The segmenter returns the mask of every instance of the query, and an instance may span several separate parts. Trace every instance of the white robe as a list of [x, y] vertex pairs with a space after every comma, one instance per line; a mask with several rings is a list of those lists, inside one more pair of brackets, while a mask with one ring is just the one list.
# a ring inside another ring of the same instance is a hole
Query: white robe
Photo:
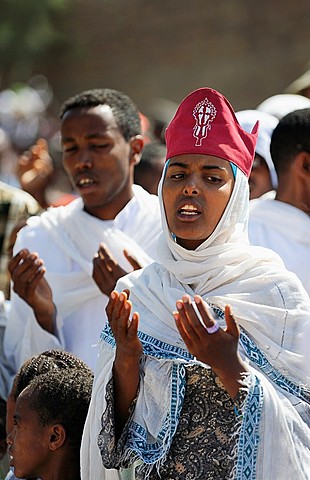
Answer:
[[11, 309], [4, 340], [5, 354], [15, 373], [27, 358], [48, 349], [63, 348], [73, 352], [94, 369], [97, 361], [97, 345], [100, 333], [106, 321], [105, 307], [108, 299], [99, 289], [92, 278], [93, 258], [97, 251], [100, 242], [104, 241], [124, 270], [131, 271], [132, 267], [123, 255], [124, 248], [134, 255], [143, 266], [151, 263], [156, 251], [155, 246], [161, 229], [160, 212], [157, 197], [149, 194], [139, 186], [134, 185], [134, 196], [114, 220], [104, 221], [90, 215], [83, 210], [83, 202], [80, 198], [63, 207], [52, 208], [40, 216], [31, 218], [25, 228], [20, 231], [15, 245], [14, 254], [23, 248], [38, 252], [44, 263], [47, 270], [45, 276], [53, 291], [53, 300], [57, 309], [56, 325], [57, 329], [57, 336], [51, 334], [41, 328], [36, 320], [32, 309], [16, 294], [12, 291], [11, 302]]
[[310, 296], [310, 216], [299, 209], [289, 204], [275, 200], [264, 198], [252, 200], [250, 204], [249, 231], [249, 240], [252, 245], [257, 245], [269, 248], [275, 251], [282, 259], [287, 269], [293, 272], [298, 276], [307, 292]]
[[[174, 242], [166, 221], [161, 195], [163, 178], [158, 188], [163, 220], [163, 232], [158, 243], [159, 262], [120, 278], [116, 287], [119, 292], [128, 287], [133, 310], [140, 313], [139, 334], [144, 350], [141, 366], [139, 390], [128, 428], [127, 439], [122, 459], [131, 461], [132, 469], [136, 460], [148, 471], [149, 465], [160, 465], [169, 449], [178, 423], [184, 395], [182, 365], [198, 361], [191, 359], [173, 319], [176, 301], [186, 293], [190, 295], [199, 294], [218, 312], [223, 311], [228, 302], [231, 306], [234, 317], [241, 327], [240, 352], [249, 363], [250, 383], [238, 444], [235, 479], [259, 480], [292, 478], [300, 480], [310, 479], [310, 432], [304, 418], [309, 422], [309, 395], [310, 378], [305, 376], [301, 344], [301, 339], [310, 316], [310, 301], [297, 277], [286, 270], [279, 256], [270, 250], [249, 245], [247, 235], [248, 207], [248, 179], [237, 169], [236, 180], [233, 192], [223, 215], [211, 236], [195, 250], [187, 250]], [[106, 387], [111, 378], [115, 351], [115, 341], [108, 323], [101, 335], [101, 353], [89, 410], [85, 425], [81, 450], [81, 480], [97, 479], [108, 480], [123, 479], [132, 472], [104, 468], [98, 443], [102, 417], [107, 407]], [[226, 325], [222, 319], [221, 328]]]

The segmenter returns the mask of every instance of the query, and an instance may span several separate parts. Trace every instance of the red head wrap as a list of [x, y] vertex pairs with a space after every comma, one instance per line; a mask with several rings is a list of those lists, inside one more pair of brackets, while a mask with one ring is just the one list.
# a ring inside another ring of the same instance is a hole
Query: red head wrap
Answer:
[[183, 154], [203, 154], [219, 157], [235, 164], [246, 176], [250, 175], [252, 164], [254, 157], [258, 131], [258, 121], [254, 126], [251, 133], [246, 132], [237, 121], [233, 108], [224, 96], [211, 88], [201, 88], [189, 94], [181, 103], [166, 130], [167, 159]]

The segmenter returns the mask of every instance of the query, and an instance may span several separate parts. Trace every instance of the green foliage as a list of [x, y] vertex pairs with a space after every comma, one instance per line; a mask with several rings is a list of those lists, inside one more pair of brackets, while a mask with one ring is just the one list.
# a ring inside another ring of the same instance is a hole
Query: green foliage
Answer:
[[0, 33], [0, 74], [2, 79], [2, 83], [6, 83], [10, 79], [18, 78], [23, 79], [25, 73], [31, 73], [31, 68], [34, 63], [39, 57], [47, 54], [55, 45], [60, 44], [65, 40], [58, 27], [64, 18], [71, 0], [1, 0]]

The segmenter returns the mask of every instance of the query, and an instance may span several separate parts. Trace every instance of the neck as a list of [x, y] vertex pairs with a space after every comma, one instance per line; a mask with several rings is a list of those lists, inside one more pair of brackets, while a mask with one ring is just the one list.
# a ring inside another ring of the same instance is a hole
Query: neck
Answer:
[[295, 207], [308, 214], [310, 214], [310, 208], [309, 185], [304, 184], [306, 182], [296, 182], [292, 177], [283, 181], [279, 180], [279, 186], [276, 195], [275, 199], [282, 202], [287, 203]]
[[80, 480], [80, 464], [79, 453], [72, 452], [67, 450], [67, 455], [61, 455], [56, 459], [53, 460], [53, 464], [46, 468], [44, 473], [40, 474], [40, 480], [64, 480], [62, 479], [70, 480]]
[[133, 197], [134, 193], [131, 186], [129, 188], [120, 193], [117, 199], [113, 199], [109, 204], [95, 206], [93, 207], [88, 207], [84, 205], [84, 210], [91, 215], [102, 220], [114, 220], [116, 217], [125, 207]]

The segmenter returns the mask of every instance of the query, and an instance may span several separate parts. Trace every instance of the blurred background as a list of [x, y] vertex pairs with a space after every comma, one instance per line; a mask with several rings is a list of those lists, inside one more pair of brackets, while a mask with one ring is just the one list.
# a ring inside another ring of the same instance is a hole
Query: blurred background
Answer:
[[[231, 102], [235, 110], [254, 108], [268, 97], [285, 92], [288, 86], [309, 68], [310, 50], [309, 20], [310, 16], [310, 0], [190, 0], [38, 0], [0, 0], [0, 126], [12, 142], [17, 153], [24, 151], [39, 137], [45, 137], [53, 145], [53, 137], [57, 136], [59, 107], [67, 97], [86, 89], [98, 87], [116, 88], [128, 94], [149, 119], [156, 119], [156, 128], [160, 129], [172, 116], [178, 102], [192, 90], [201, 86], [210, 86], [222, 92]], [[2, 179], [6, 181], [5, 172], [13, 162], [5, 155], [7, 166], [2, 164]], [[0, 131], [0, 146], [3, 139]]]
[[310, 57], [310, 37], [309, 30], [310, 0], [190, 0], [77, 0], [1, 0], [0, 31], [0, 85], [2, 90], [23, 82], [27, 83], [34, 75], [44, 75], [53, 91], [55, 109], [68, 96], [85, 89], [96, 87], [111, 87], [125, 91], [134, 99], [142, 111], [147, 112], [152, 100], [160, 98], [178, 102], [191, 90], [200, 86], [213, 86], [228, 97], [236, 109], [252, 108], [269, 96], [281, 92], [298, 76], [305, 70]]

